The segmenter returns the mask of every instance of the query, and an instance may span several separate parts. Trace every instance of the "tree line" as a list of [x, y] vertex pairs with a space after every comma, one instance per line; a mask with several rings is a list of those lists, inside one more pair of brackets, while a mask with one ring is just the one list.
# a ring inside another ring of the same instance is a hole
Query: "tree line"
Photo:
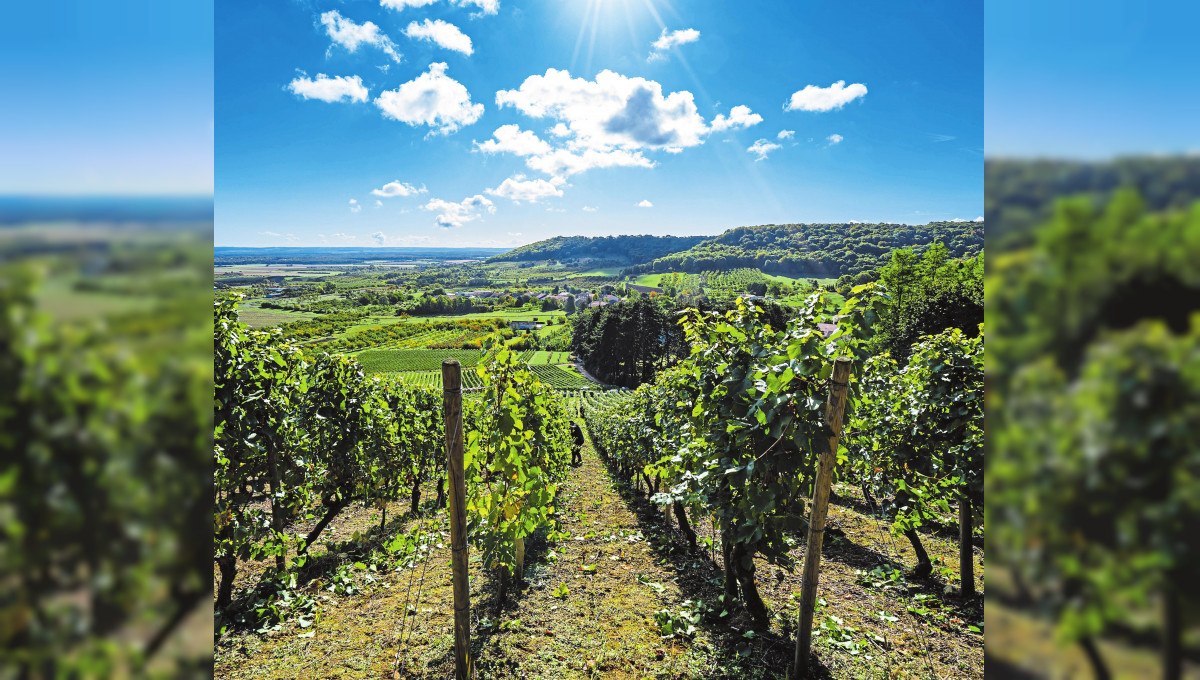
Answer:
[[918, 226], [898, 224], [789, 224], [735, 228], [691, 248], [624, 269], [621, 276], [679, 271], [699, 273], [708, 270], [727, 270], [739, 268], [757, 268], [764, 272], [797, 277], [837, 277], [872, 270], [885, 263], [894, 249], [911, 247], [919, 254], [932, 243], [942, 242], [952, 258], [972, 257], [983, 249], [984, 226], [982, 222], [935, 222]]
[[567, 260], [589, 259], [620, 264], [640, 263], [653, 260], [671, 253], [687, 250], [708, 237], [702, 236], [674, 236], [619, 235], [598, 237], [572, 236], [560, 236], [519, 247], [504, 254], [491, 257], [488, 262], [514, 261]]

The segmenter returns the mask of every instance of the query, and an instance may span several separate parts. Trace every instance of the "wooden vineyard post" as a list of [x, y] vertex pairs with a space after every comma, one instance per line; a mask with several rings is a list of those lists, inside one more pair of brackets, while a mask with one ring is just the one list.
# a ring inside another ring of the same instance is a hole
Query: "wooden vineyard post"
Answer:
[[960, 560], [961, 594], [964, 598], [974, 597], [975, 592], [973, 569], [972, 514], [968, 493], [965, 486], [959, 490]]
[[466, 680], [471, 677], [471, 667], [469, 655], [470, 605], [469, 600], [468, 559], [466, 541], [466, 520], [464, 448], [462, 417], [461, 367], [458, 359], [450, 358], [442, 362], [442, 375], [444, 390], [444, 418], [449, 489], [448, 495], [450, 518], [454, 612], [456, 678]]
[[840, 357], [835, 360], [826, 412], [826, 422], [832, 431], [829, 441], [829, 450], [821, 453], [814, 485], [814, 491], [809, 521], [810, 525], [804, 563], [801, 590], [800, 619], [794, 661], [793, 678], [800, 679], [808, 677], [808, 662], [822, 546], [832, 477], [837, 458], [837, 453], [842, 426], [851, 362], [848, 357]]

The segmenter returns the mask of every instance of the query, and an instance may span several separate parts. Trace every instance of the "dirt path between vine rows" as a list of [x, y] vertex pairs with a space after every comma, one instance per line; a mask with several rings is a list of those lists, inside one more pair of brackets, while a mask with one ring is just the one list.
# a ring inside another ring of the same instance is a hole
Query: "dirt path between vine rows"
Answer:
[[[623, 501], [606, 468], [587, 441], [581, 466], [570, 470], [556, 509], [560, 533], [553, 542], [540, 533], [527, 546], [525, 582], [519, 593], [510, 588], [506, 604], [497, 616], [495, 578], [480, 572], [477, 554], [471, 559], [472, 652], [479, 677], [537, 678], [602, 677], [627, 678], [653, 677], [680, 664], [681, 645], [662, 638], [652, 619], [655, 611], [681, 599], [671, 566], [660, 563], [633, 511]], [[306, 631], [288, 626], [265, 635], [229, 636], [228, 645], [218, 645], [217, 676], [233, 678], [391, 678], [398, 668], [402, 677], [446, 677], [453, 672], [452, 596], [449, 567], [448, 526], [443, 512], [425, 520], [429, 529], [442, 532], [443, 542], [427, 563], [408, 570], [383, 574], [353, 597], [332, 597], [322, 602], [320, 620]], [[336, 522], [335, 538], [344, 538], [355, 531], [366, 531], [379, 518], [350, 510]], [[400, 636], [404, 643], [397, 660]]]
[[[497, 612], [495, 576], [481, 573], [477, 552], [470, 561], [472, 652], [478, 678], [735, 678], [739, 680], [785, 677], [792, 653], [799, 577], [757, 560], [760, 592], [775, 615], [768, 629], [754, 627], [741, 609], [721, 615], [719, 549], [692, 552], [643, 491], [616, 481], [587, 440], [581, 467], [571, 468], [555, 509], [559, 532], [540, 532], [528, 543], [525, 582], [519, 590], [511, 588], [504, 608]], [[445, 513], [434, 511], [427, 492], [424, 519], [401, 516], [407, 503], [390, 505], [387, 537], [421, 523], [441, 539], [429, 560], [412, 569], [391, 570], [383, 561], [376, 572], [367, 546], [354, 558], [355, 533], [367, 536], [379, 522], [378, 514], [364, 508], [347, 509], [327, 530], [326, 540], [342, 542], [336, 554], [316, 557], [323, 571], [304, 574], [299, 589], [320, 599], [319, 614], [311, 626], [301, 628], [294, 617], [270, 632], [233, 631], [219, 637], [215, 650], [216, 678], [448, 678], [453, 676], [453, 613], [448, 526]], [[830, 521], [846, 538], [827, 541], [819, 593], [823, 599], [817, 618], [815, 678], [982, 678], [983, 636], [967, 627], [982, 628], [982, 601], [961, 604], [940, 598], [940, 583], [864, 582], [860, 574], [875, 567], [893, 544], [874, 520], [859, 513], [852, 497], [830, 508]], [[351, 575], [358, 593], [330, 595], [328, 587], [338, 566]], [[923, 537], [930, 554], [950, 563], [956, 546], [942, 537]], [[706, 521], [694, 527], [702, 539], [717, 539]], [[901, 545], [896, 564], [911, 563], [911, 552]], [[242, 589], [254, 578], [251, 564], [237, 586]], [[665, 638], [662, 622], [670, 618], [676, 634]], [[922, 614], [905, 614], [915, 602]], [[982, 585], [982, 554], [976, 575]]]

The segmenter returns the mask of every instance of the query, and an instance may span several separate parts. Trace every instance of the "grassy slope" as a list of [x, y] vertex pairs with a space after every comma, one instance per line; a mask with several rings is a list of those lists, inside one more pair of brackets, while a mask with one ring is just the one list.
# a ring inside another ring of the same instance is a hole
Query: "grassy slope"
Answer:
[[239, 306], [238, 313], [239, 320], [253, 328], [277, 326], [296, 321], [316, 318], [321, 315], [305, 312], [297, 312], [274, 309], [263, 309], [252, 302]]
[[575, 274], [575, 276], [584, 277], [616, 277], [623, 267], [609, 267], [607, 268], [599, 268]]
[[38, 309], [47, 310], [56, 321], [66, 321], [99, 317], [116, 314], [150, 311], [157, 302], [153, 297], [90, 291], [78, 291], [73, 288], [74, 277], [60, 277], [49, 278], [35, 293]]
[[[585, 445], [583, 466], [572, 470], [560, 497], [558, 521], [571, 538], [550, 543], [538, 537], [528, 543], [526, 582], [499, 613], [505, 629], [481, 623], [481, 618], [497, 619], [495, 581], [471, 562], [472, 652], [480, 678], [783, 678], [793, 653], [796, 610], [790, 595], [800, 590], [799, 574], [784, 574], [759, 561], [758, 580], [765, 600], [781, 617], [753, 638], [744, 637], [748, 621], [739, 611], [722, 623], [702, 622], [693, 640], [662, 639], [652, 616], [660, 609], [678, 610], [691, 600], [715, 601], [720, 591], [720, 571], [705, 553], [690, 553], [641, 491], [616, 483], [589, 443]], [[835, 645], [826, 631], [814, 638], [815, 678], [928, 678], [934, 670], [940, 679], [983, 677], [983, 636], [966, 630], [966, 624], [982, 619], [982, 598], [964, 604], [941, 596], [941, 584], [932, 580], [909, 584], [907, 594], [857, 584], [854, 570], [872, 568], [899, 547], [901, 564], [912, 563], [911, 548], [890, 541], [875, 521], [860, 514], [854, 497], [831, 506], [830, 523], [845, 535], [826, 540], [819, 595], [825, 601], [818, 622], [827, 614], [841, 618], [841, 629], [858, 651]], [[314, 637], [304, 639], [295, 623], [263, 636], [243, 632], [227, 633], [215, 645], [217, 678], [392, 678], [402, 622], [410, 629], [399, 655], [404, 677], [443, 678], [453, 674], [452, 600], [447, 540], [436, 550], [427, 568], [386, 573], [355, 596], [332, 597], [324, 602]], [[350, 509], [327, 530], [326, 540], [342, 540], [378, 524], [378, 516], [362, 508]], [[955, 544], [937, 536], [924, 537], [930, 554], [955, 564]], [[352, 558], [339, 554], [316, 559], [318, 570], [305, 578], [321, 578]], [[910, 615], [904, 610], [915, 594], [930, 595], [924, 606], [939, 615]], [[428, 528], [447, 533], [445, 516], [426, 503]], [[390, 522], [388, 536], [421, 520], [406, 515]], [[239, 588], [251, 584], [264, 565], [250, 565], [239, 578]], [[570, 593], [556, 599], [551, 592], [565, 583]], [[393, 505], [388, 517], [398, 517], [408, 503]], [[982, 575], [982, 553], [977, 549], [976, 575]], [[582, 573], [580, 566], [597, 564], [595, 574]], [[702, 538], [712, 533], [706, 524], [696, 527]], [[878, 618], [877, 611], [897, 618], [893, 623]], [[886, 642], [868, 641], [868, 631]]]

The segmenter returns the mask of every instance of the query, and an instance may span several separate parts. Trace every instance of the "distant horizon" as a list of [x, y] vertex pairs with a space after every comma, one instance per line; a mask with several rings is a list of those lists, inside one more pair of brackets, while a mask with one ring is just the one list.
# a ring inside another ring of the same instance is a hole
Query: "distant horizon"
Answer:
[[218, 245], [214, 243], [214, 251], [219, 248], [227, 248], [251, 250], [323, 249], [396, 250], [495, 250], [499, 252], [506, 252], [532, 244], [557, 238], [570, 238], [574, 237], [595, 238], [630, 236], [670, 236], [685, 237], [700, 236], [708, 238], [715, 238], [731, 230], [744, 228], [791, 225], [814, 225], [818, 224], [839, 225], [874, 224], [892, 224], [900, 226], [918, 227], [936, 223], [964, 222], [983, 223], [985, 219], [981, 216], [973, 219], [932, 220], [918, 223], [858, 220], [835, 221], [819, 222], [815, 221], [801, 222], [797, 221], [736, 225], [714, 233], [698, 232], [687, 234], [613, 233], [596, 234], [562, 233], [510, 246], [482, 245], [414, 246], [397, 246], [380, 244], [346, 245], [339, 246], [326, 244], [306, 245], [276, 245], [272, 246], [252, 245]]
[[17, 224], [36, 221], [68, 220], [85, 222], [121, 220], [136, 221], [201, 221], [212, 222], [214, 218], [214, 197], [210, 194], [83, 194], [0, 194], [0, 224]]

